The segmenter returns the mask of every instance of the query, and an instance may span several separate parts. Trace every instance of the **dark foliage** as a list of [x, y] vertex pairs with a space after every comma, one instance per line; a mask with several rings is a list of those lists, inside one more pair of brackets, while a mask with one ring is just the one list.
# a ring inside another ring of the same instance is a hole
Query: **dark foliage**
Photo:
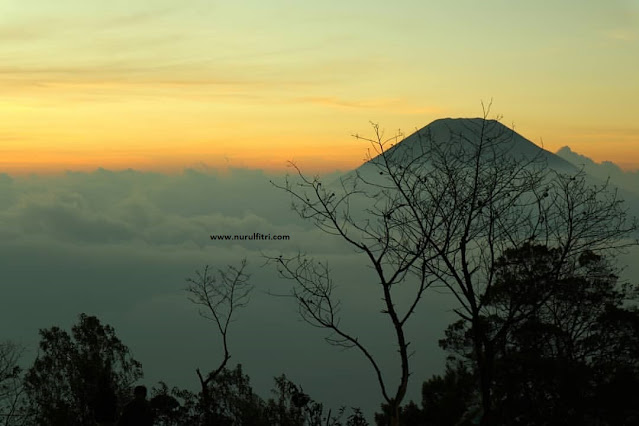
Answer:
[[33, 416], [32, 423], [41, 426], [84, 426], [94, 424], [97, 416], [111, 417], [117, 414], [118, 404], [128, 400], [131, 385], [142, 376], [142, 365], [130, 356], [128, 348], [116, 337], [114, 329], [110, 326], [101, 324], [97, 317], [80, 314], [79, 323], [72, 327], [71, 335], [58, 327], [40, 330], [40, 352], [33, 365], [27, 372], [24, 379], [24, 384]]
[[[516, 250], [509, 250], [499, 259], [495, 285], [484, 296], [487, 312], [479, 326], [493, 352], [495, 369], [493, 393], [495, 425], [630, 425], [639, 422], [639, 312], [631, 303], [636, 302], [636, 287], [620, 283], [611, 266], [603, 256], [585, 250], [574, 262], [562, 262], [559, 250], [537, 245], [528, 245]], [[441, 346], [454, 353], [444, 378], [435, 377], [424, 384], [421, 422], [404, 424], [457, 424], [466, 416], [472, 417], [474, 396], [479, 392], [476, 369], [472, 374], [466, 370], [465, 363], [475, 367], [471, 325], [459, 320], [448, 328]]]
[[242, 366], [238, 364], [233, 370], [223, 368], [209, 383], [208, 395], [206, 399], [189, 391], [173, 388], [170, 392], [167, 385], [161, 382], [158, 387], [154, 388], [151, 403], [155, 413], [157, 426], [206, 425], [209, 420], [215, 426], [233, 425], [238, 426], [363, 426], [368, 425], [359, 409], [354, 408], [344, 424], [341, 419], [347, 413], [343, 407], [334, 414], [304, 392], [302, 388], [291, 381], [284, 375], [274, 378], [275, 386], [272, 390], [272, 397], [266, 400], [254, 393], [248, 375], [244, 374]]
[[150, 404], [153, 411], [156, 426], [179, 426], [188, 424], [197, 425], [198, 421], [196, 408], [197, 398], [195, 394], [189, 391], [180, 389], [176, 387], [170, 390], [165, 382], [160, 382], [158, 386], [152, 389], [151, 394]]
[[[423, 383], [421, 408], [412, 401], [402, 407], [400, 414], [400, 425], [415, 426], [427, 425], [431, 426], [470, 425], [479, 418], [480, 403], [476, 386], [476, 377], [463, 363], [459, 362], [455, 364], [448, 364], [444, 376], [435, 375], [430, 379]], [[388, 406], [383, 404], [381, 413], [375, 414], [375, 419], [378, 426], [385, 426], [389, 424]]]
[[27, 409], [24, 396], [24, 390], [22, 383], [23, 370], [19, 367], [19, 360], [24, 351], [23, 347], [11, 341], [2, 341], [0, 344], [0, 425], [7, 426], [22, 426], [27, 424]]

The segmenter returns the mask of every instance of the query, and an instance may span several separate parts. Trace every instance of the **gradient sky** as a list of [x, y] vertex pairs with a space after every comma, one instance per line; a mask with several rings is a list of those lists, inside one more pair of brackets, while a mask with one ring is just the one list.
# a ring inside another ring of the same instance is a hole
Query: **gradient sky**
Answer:
[[407, 134], [437, 118], [480, 116], [481, 102], [494, 98], [493, 111], [526, 137], [554, 152], [565, 145], [598, 161], [611, 160], [626, 169], [639, 169], [639, 0], [575, 0], [523, 2], [500, 0], [419, 1], [407, 0], [393, 2], [364, 0], [311, 2], [278, 0], [212, 1], [134, 0], [101, 2], [81, 0], [5, 0], [0, 3], [0, 170], [10, 173], [129, 168], [149, 170], [178, 170], [198, 163], [280, 169], [291, 159], [305, 167], [325, 170], [356, 167], [363, 159], [367, 146], [350, 135], [369, 131], [369, 119], [392, 131], [400, 128]]

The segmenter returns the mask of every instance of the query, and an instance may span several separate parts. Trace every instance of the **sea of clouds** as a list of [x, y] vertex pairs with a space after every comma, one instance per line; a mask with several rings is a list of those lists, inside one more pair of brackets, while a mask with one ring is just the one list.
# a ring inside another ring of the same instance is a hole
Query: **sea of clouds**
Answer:
[[[363, 258], [338, 238], [328, 236], [294, 213], [289, 194], [271, 185], [270, 180], [283, 184], [284, 176], [243, 169], [221, 172], [188, 169], [177, 176], [129, 170], [115, 172], [101, 169], [89, 173], [69, 172], [61, 176], [0, 177], [0, 253], [2, 300], [0, 315], [0, 336], [27, 345], [26, 365], [37, 355], [38, 330], [56, 325], [69, 329], [82, 311], [110, 324], [144, 367], [144, 383], [151, 386], [161, 379], [170, 385], [197, 389], [196, 367], [206, 371], [217, 366], [223, 354], [214, 324], [198, 316], [198, 308], [187, 299], [185, 279], [208, 264], [215, 269], [237, 264], [246, 257], [254, 289], [249, 306], [238, 312], [230, 330], [231, 366], [241, 363], [258, 393], [268, 398], [273, 376], [284, 373], [317, 399], [335, 408], [340, 405], [359, 406], [371, 413], [382, 401], [372, 368], [359, 353], [328, 346], [323, 339], [329, 334], [300, 321], [293, 299], [272, 294], [289, 294], [290, 283], [280, 278], [273, 267], [265, 264], [264, 255], [306, 253], [329, 263], [342, 301], [343, 325], [375, 351], [386, 374], [393, 379], [399, 372], [391, 329], [379, 311], [383, 308], [377, 280]], [[425, 298], [408, 330], [414, 353], [412, 358], [414, 374], [410, 397], [418, 400], [422, 380], [443, 369], [444, 354], [436, 345], [446, 325], [453, 319], [451, 297], [434, 292]], [[289, 240], [213, 241], [210, 234], [249, 235], [255, 233], [290, 236]]]
[[[337, 237], [327, 235], [291, 210], [291, 196], [270, 182], [284, 183], [284, 175], [269, 174], [258, 170], [234, 169], [223, 171], [188, 169], [176, 175], [129, 170], [111, 171], [100, 169], [93, 172], [68, 172], [60, 176], [10, 176], [0, 173], [0, 337], [27, 345], [26, 366], [37, 354], [38, 330], [56, 325], [69, 329], [81, 312], [97, 316], [112, 327], [145, 369], [144, 383], [151, 387], [162, 379], [168, 384], [197, 390], [196, 367], [206, 371], [216, 367], [222, 356], [221, 343], [213, 323], [198, 316], [198, 308], [187, 299], [186, 280], [204, 267], [224, 268], [246, 258], [254, 289], [249, 306], [238, 312], [230, 330], [231, 367], [240, 362], [259, 394], [268, 398], [273, 376], [284, 373], [318, 400], [334, 408], [342, 404], [362, 407], [370, 416], [382, 400], [372, 368], [359, 352], [331, 347], [323, 339], [330, 335], [301, 321], [293, 299], [272, 294], [288, 294], [291, 283], [280, 278], [272, 265], [265, 265], [265, 255], [293, 255], [301, 251], [329, 263], [342, 304], [343, 326], [371, 348], [393, 387], [399, 371], [391, 327], [380, 312], [383, 307], [377, 279], [363, 257]], [[426, 294], [407, 330], [413, 352], [411, 384], [408, 399], [420, 400], [420, 384], [432, 374], [443, 372], [445, 354], [436, 346], [447, 324], [456, 318], [452, 311], [456, 304], [450, 295], [431, 291]], [[291, 236], [289, 240], [214, 241], [209, 235], [250, 235], [254, 233]], [[615, 169], [614, 180], [630, 191], [639, 187], [639, 174]], [[622, 264], [630, 264], [624, 275], [627, 279], [639, 277], [639, 250], [618, 258]], [[408, 283], [398, 305], [407, 301], [412, 289]], [[335, 181], [339, 173], [323, 176], [325, 182]], [[609, 167], [591, 163], [589, 168]], [[635, 207], [630, 214], [639, 215]]]

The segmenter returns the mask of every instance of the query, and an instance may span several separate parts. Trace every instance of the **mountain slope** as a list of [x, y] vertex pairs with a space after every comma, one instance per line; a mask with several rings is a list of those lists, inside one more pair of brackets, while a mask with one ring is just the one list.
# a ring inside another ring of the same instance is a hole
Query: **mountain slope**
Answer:
[[[490, 143], [496, 141], [505, 143], [499, 144], [500, 154], [517, 158], [523, 161], [537, 159], [545, 162], [547, 167], [557, 171], [566, 172], [577, 172], [577, 167], [557, 155], [538, 146], [506, 126], [495, 120], [485, 120], [481, 118], [445, 118], [436, 120], [410, 135], [394, 146], [388, 149], [388, 154], [413, 158], [429, 148], [433, 144], [437, 146], [444, 146], [448, 144], [454, 144], [462, 149], [473, 150], [478, 142]], [[378, 156], [361, 166], [365, 168], [366, 164], [378, 162], [382, 159]]]

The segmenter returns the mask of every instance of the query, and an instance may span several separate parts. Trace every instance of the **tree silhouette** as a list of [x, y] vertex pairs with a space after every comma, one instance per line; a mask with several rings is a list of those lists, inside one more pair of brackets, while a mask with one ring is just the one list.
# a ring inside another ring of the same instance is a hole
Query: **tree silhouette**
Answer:
[[[604, 257], [588, 251], [567, 264], [561, 260], [561, 249], [552, 249], [539, 245], [531, 245], [506, 251], [497, 263], [495, 284], [483, 300], [492, 313], [482, 318], [485, 334], [494, 349], [495, 368], [493, 394], [500, 407], [493, 419], [499, 424], [537, 425], [542, 424], [584, 424], [617, 425], [634, 424], [639, 418], [639, 336], [639, 310], [627, 302], [637, 302], [637, 285], [620, 284], [612, 266]], [[459, 322], [449, 327], [443, 346], [464, 361], [473, 360], [474, 354], [470, 329], [466, 323]], [[554, 272], [561, 263], [563, 267], [559, 275]]]
[[38, 425], [47, 426], [67, 425], [72, 426], [83, 426], [94, 424], [98, 396], [105, 385], [111, 388], [120, 401], [124, 401], [129, 395], [131, 385], [142, 376], [142, 365], [132, 358], [127, 347], [118, 339], [113, 328], [108, 325], [102, 325], [97, 318], [83, 313], [79, 317], [79, 323], [72, 327], [71, 335], [58, 327], [40, 330], [41, 341], [39, 345], [40, 351], [36, 359], [25, 375], [24, 386], [34, 415], [33, 422]]
[[[201, 425], [203, 420], [202, 410], [209, 410], [208, 419], [218, 426], [233, 426], [237, 425], [248, 426], [340, 426], [344, 424], [341, 419], [347, 412], [341, 407], [334, 415], [330, 410], [326, 412], [323, 405], [313, 400], [302, 388], [291, 381], [284, 374], [274, 378], [275, 385], [272, 391], [272, 397], [266, 400], [254, 393], [248, 375], [244, 373], [242, 367], [239, 363], [232, 371], [225, 367], [209, 382], [210, 406], [203, 407], [196, 395], [188, 391], [175, 388], [169, 391], [168, 386], [161, 382], [152, 392], [151, 404], [155, 413], [155, 422], [159, 426]], [[367, 424], [360, 410], [352, 408], [352, 412], [346, 419], [346, 426], [366, 426]]]
[[[556, 171], [548, 168], [543, 150], [519, 139], [515, 133], [495, 120], [488, 120], [490, 104], [481, 118], [463, 121], [463, 129], [451, 128], [447, 135], [431, 133], [429, 127], [398, 144], [399, 136], [387, 139], [375, 124], [373, 138], [361, 138], [372, 144], [375, 156], [354, 173], [343, 179], [338, 190], [322, 183], [319, 178], [308, 178], [297, 168], [298, 178], [274, 185], [292, 195], [294, 209], [302, 218], [312, 221], [318, 228], [347, 242], [366, 259], [375, 272], [384, 305], [383, 313], [392, 324], [399, 356], [399, 385], [392, 393], [374, 355], [355, 334], [350, 334], [340, 322], [340, 302], [333, 293], [335, 287], [328, 264], [315, 261], [302, 253], [292, 257], [268, 256], [283, 277], [295, 281], [293, 295], [297, 301], [302, 318], [311, 324], [331, 330], [330, 343], [359, 350], [373, 367], [384, 399], [389, 408], [391, 426], [399, 423], [400, 406], [405, 396], [409, 377], [409, 342], [404, 328], [428, 287], [434, 285], [447, 288], [459, 303], [456, 313], [469, 328], [480, 391], [482, 425], [493, 424], [495, 365], [495, 343], [488, 337], [485, 320], [489, 307], [485, 298], [494, 284], [497, 259], [507, 250], [534, 242], [558, 248], [560, 254], [556, 273], [585, 251], [600, 253], [618, 250], [637, 242], [624, 240], [637, 224], [628, 220], [621, 199], [605, 185], [591, 186], [583, 173]], [[397, 291], [413, 291], [411, 302], [403, 307], [397, 302]], [[400, 283], [415, 283], [410, 290]], [[447, 123], [438, 125], [438, 133]]]
[[196, 371], [201, 386], [201, 405], [203, 409], [203, 420], [205, 426], [213, 425], [212, 410], [213, 401], [209, 387], [218, 374], [222, 373], [231, 357], [228, 344], [228, 335], [229, 325], [238, 309], [244, 307], [248, 304], [253, 287], [249, 280], [250, 276], [244, 272], [247, 263], [246, 259], [242, 259], [238, 268], [230, 264], [226, 270], [219, 270], [211, 275], [208, 264], [202, 272], [196, 270], [196, 277], [187, 278], [187, 291], [191, 302], [202, 307], [199, 312], [201, 316], [214, 322], [222, 338], [223, 357], [218, 366], [204, 377], [199, 368]]
[[158, 385], [152, 389], [151, 394], [150, 404], [154, 414], [154, 424], [157, 426], [179, 426], [189, 424], [194, 425], [198, 424], [199, 416], [197, 412], [197, 397], [193, 392], [175, 387], [170, 390], [166, 384], [161, 381]]

